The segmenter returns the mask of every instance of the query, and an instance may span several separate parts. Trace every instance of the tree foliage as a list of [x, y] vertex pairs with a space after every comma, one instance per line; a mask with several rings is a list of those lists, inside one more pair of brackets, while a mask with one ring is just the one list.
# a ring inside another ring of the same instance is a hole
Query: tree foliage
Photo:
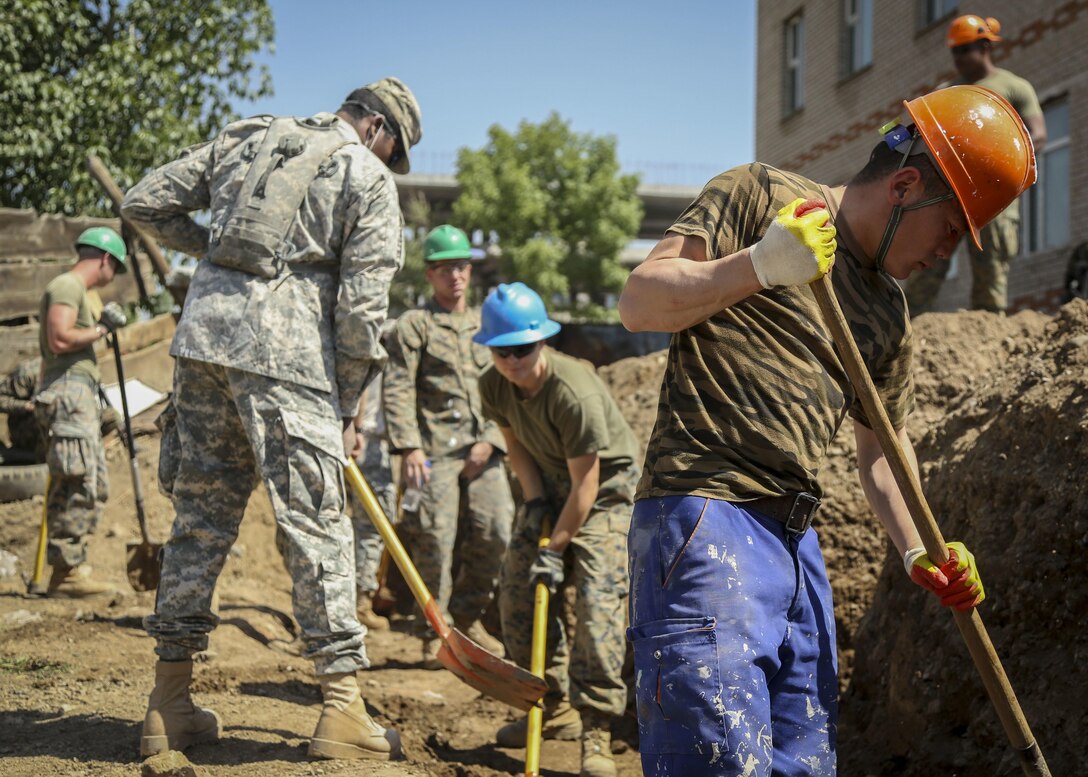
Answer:
[[6, 128], [0, 141], [0, 205], [71, 214], [108, 212], [100, 190], [83, 165], [87, 153], [95, 153], [107, 164], [123, 189], [133, 184], [147, 169], [167, 161], [184, 147], [207, 139], [236, 116], [231, 104], [236, 100], [250, 100], [271, 94], [271, 79], [266, 67], [257, 67], [253, 56], [271, 44], [274, 30], [271, 12], [265, 0], [16, 0], [0, 16], [0, 125]]
[[618, 261], [621, 250], [637, 233], [643, 209], [637, 194], [638, 176], [620, 174], [615, 138], [577, 133], [555, 112], [540, 124], [522, 122], [513, 134], [494, 124], [489, 130], [489, 142], [479, 150], [462, 149], [459, 154], [457, 177], [463, 191], [454, 205], [455, 223], [465, 229], [497, 234], [503, 257], [503, 272], [507, 279], [525, 282], [547, 298], [557, 294], [573, 298], [581, 292], [600, 302], [606, 292], [620, 288], [627, 274]]

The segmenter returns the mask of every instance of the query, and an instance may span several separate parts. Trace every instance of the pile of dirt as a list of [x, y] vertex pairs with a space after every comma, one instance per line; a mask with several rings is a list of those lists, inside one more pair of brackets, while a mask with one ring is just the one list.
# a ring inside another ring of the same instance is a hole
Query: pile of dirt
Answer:
[[[1054, 774], [1077, 774], [1083, 771], [1084, 738], [1088, 731], [1088, 672], [1078, 659], [1088, 653], [1088, 638], [1079, 619], [1088, 611], [1088, 509], [1088, 302], [1078, 300], [1066, 305], [1040, 336], [1012, 340], [1007, 364], [983, 377], [918, 442], [927, 495], [947, 539], [964, 539], [977, 557], [989, 599], [978, 609], [1023, 709]], [[988, 701], [952, 618], [930, 598], [922, 598], [891, 559], [880, 576], [874, 600], [856, 635], [857, 657], [854, 680], [843, 702], [841, 762], [843, 774], [890, 775], [926, 770], [963, 775], [1016, 774], [1017, 761]]]

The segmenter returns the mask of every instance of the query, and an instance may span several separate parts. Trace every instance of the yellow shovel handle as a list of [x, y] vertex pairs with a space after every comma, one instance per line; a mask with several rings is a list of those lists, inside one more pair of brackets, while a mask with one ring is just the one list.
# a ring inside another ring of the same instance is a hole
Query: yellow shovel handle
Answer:
[[[531, 673], [543, 679], [545, 674], [547, 625], [550, 596], [549, 588], [542, 582], [538, 582], [535, 587], [530, 668]], [[542, 739], [542, 725], [543, 707], [541, 702], [531, 708], [528, 714], [528, 721], [525, 777], [538, 777]], [[538, 548], [546, 548], [550, 543], [550, 531], [545, 522], [538, 544]]]
[[48, 502], [50, 486], [50, 477], [47, 471], [39, 537], [36, 551], [34, 571], [29, 589], [31, 593], [40, 593], [42, 589], [48, 537], [48, 526], [47, 522], [48, 512]]
[[369, 485], [363, 477], [355, 462], [349, 458], [345, 470], [346, 479], [384, 540], [386, 547], [435, 632], [444, 640], [449, 636], [450, 629], [435, 600], [416, 569]]

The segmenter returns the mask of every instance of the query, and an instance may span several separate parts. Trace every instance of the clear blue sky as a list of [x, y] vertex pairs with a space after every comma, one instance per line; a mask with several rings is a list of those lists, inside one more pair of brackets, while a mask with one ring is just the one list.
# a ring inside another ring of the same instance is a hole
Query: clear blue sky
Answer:
[[755, 0], [579, 0], [446, 0], [270, 0], [276, 26], [275, 52], [260, 57], [270, 68], [276, 95], [238, 108], [243, 113], [306, 114], [336, 108], [351, 89], [390, 74], [400, 77], [412, 88], [421, 104], [424, 132], [423, 142], [412, 151], [413, 172], [452, 173], [458, 147], [482, 147], [492, 123], [513, 131], [520, 121], [540, 122], [554, 109], [579, 132], [615, 135], [623, 168], [643, 172], [646, 182], [698, 185], [725, 168], [751, 160], [754, 154]]

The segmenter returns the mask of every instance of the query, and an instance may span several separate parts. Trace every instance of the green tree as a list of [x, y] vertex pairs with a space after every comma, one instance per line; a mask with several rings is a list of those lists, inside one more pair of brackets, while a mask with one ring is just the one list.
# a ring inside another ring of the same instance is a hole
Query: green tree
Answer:
[[87, 153], [95, 153], [107, 164], [123, 189], [133, 184], [149, 168], [167, 161], [181, 148], [207, 139], [236, 116], [231, 104], [271, 94], [271, 80], [266, 66], [257, 67], [253, 56], [263, 48], [271, 48], [274, 30], [271, 12], [265, 0], [19, 0], [7, 3], [0, 19], [0, 154], [0, 205], [71, 214], [109, 213], [100, 190], [83, 165]]
[[618, 261], [622, 248], [637, 234], [643, 207], [637, 195], [638, 176], [620, 174], [615, 139], [574, 132], [558, 114], [553, 113], [541, 124], [522, 122], [513, 134], [494, 124], [489, 130], [489, 143], [479, 150], [463, 149], [459, 152], [457, 177], [463, 191], [454, 205], [455, 223], [466, 229], [497, 234], [503, 257], [503, 271], [507, 279], [524, 281], [544, 296], [588, 294], [593, 301], [601, 302], [606, 292], [620, 289], [627, 273]]

